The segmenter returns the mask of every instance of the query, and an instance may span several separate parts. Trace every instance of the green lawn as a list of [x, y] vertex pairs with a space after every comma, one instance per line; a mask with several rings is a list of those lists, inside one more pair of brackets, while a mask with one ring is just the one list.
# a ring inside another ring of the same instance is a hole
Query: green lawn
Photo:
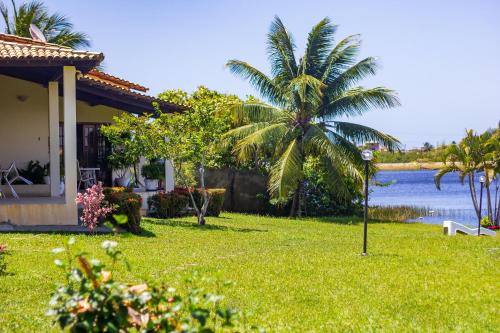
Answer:
[[[129, 282], [145, 279], [149, 281], [164, 281], [176, 286], [182, 286], [182, 277], [194, 269], [207, 276], [214, 276], [235, 281], [225, 292], [229, 303], [253, 313], [252, 319], [265, 323], [269, 331], [310, 332], [353, 331], [500, 331], [500, 239], [487, 237], [444, 236], [440, 226], [380, 223], [369, 225], [369, 256], [361, 257], [362, 224], [348, 219], [292, 220], [233, 214], [225, 214], [220, 218], [208, 218], [208, 226], [201, 228], [194, 225], [194, 219], [158, 220], [143, 223], [149, 236], [77, 236], [77, 245], [103, 259], [100, 243], [106, 239], [115, 238], [131, 263], [132, 272], [120, 269], [118, 279]], [[11, 250], [7, 259], [11, 275], [0, 277], [0, 332], [45, 332], [56, 331], [48, 318], [44, 316], [50, 295], [57, 283], [63, 280], [62, 272], [54, 266], [52, 249], [68, 239], [69, 235], [0, 234], [0, 242], [8, 245]]]

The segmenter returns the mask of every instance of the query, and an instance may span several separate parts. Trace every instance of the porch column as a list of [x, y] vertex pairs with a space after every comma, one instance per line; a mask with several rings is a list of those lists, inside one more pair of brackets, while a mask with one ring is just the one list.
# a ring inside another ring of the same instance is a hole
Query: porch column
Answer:
[[64, 110], [64, 159], [65, 181], [65, 197], [66, 205], [70, 206], [74, 206], [75, 215], [75, 219], [74, 223], [77, 223], [75, 198], [77, 193], [77, 152], [76, 129], [76, 70], [74, 66], [64, 66], [63, 71], [63, 92], [64, 96], [63, 100]]
[[167, 160], [166, 159], [164, 164], [165, 166], [165, 184], [164, 182], [165, 191], [168, 192], [173, 191], [175, 186], [174, 181], [174, 171], [170, 161]]
[[50, 169], [49, 173], [50, 179], [50, 191], [51, 197], [57, 197], [61, 194], [59, 192], [60, 178], [60, 170], [59, 147], [60, 144], [59, 139], [59, 93], [58, 95], [59, 86], [57, 81], [52, 81], [48, 83], [49, 117], [49, 153]]

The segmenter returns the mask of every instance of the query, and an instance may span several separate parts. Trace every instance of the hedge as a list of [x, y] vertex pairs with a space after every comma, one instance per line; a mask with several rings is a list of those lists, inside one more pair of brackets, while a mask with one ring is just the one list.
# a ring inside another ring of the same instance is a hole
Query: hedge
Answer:
[[[128, 219], [126, 224], [121, 224], [120, 226], [135, 234], [139, 234], [141, 231], [140, 225], [141, 217], [140, 211], [142, 204], [142, 197], [134, 192], [129, 188], [120, 187], [104, 188], [103, 192], [105, 196], [105, 200], [113, 207], [113, 215], [126, 215]], [[113, 224], [118, 224], [116, 220], [111, 215], [110, 219]]]
[[148, 200], [148, 206], [151, 216], [159, 218], [171, 218], [181, 216], [184, 211], [185, 213], [187, 206], [188, 208], [189, 199], [188, 195], [172, 192], [164, 193], [166, 192], [160, 192], [152, 196]]

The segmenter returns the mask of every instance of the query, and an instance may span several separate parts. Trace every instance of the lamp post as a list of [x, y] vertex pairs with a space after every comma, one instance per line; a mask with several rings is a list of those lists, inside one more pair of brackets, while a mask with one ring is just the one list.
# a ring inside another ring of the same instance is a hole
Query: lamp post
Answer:
[[480, 184], [480, 196], [479, 207], [479, 211], [478, 230], [478, 236], [480, 236], [480, 232], [482, 213], [482, 201], [483, 187], [486, 180], [485, 176], [480, 176], [479, 180]]
[[368, 185], [369, 167], [369, 163], [373, 158], [373, 152], [370, 150], [363, 150], [361, 154], [362, 159], [365, 161], [365, 177], [364, 186], [365, 193], [364, 216], [364, 228], [363, 247], [363, 251], [362, 255], [365, 256], [367, 255], [367, 237], [368, 203]]

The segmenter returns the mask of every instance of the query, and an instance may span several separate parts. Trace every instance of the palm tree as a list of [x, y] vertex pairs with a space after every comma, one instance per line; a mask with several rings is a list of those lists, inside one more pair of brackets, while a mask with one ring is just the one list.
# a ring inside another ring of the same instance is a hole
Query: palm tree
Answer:
[[301, 59], [296, 60], [294, 42], [281, 20], [275, 16], [268, 35], [268, 57], [271, 64], [271, 77], [245, 62], [231, 59], [226, 66], [234, 73], [249, 81], [269, 103], [246, 103], [234, 107], [235, 122], [241, 126], [228, 132], [226, 136], [238, 140], [234, 150], [240, 159], [252, 158], [254, 151], [273, 144], [275, 163], [270, 167], [269, 192], [276, 199], [287, 200], [292, 197], [291, 216], [301, 216], [304, 205], [304, 182], [303, 165], [308, 156], [319, 157], [341, 197], [348, 194], [345, 177], [350, 177], [360, 184], [362, 180], [361, 170], [362, 162], [356, 144], [371, 141], [380, 142], [390, 149], [399, 148], [399, 141], [393, 137], [368, 127], [340, 120], [363, 114], [373, 107], [390, 108], [400, 104], [393, 90], [381, 87], [368, 89], [356, 86], [357, 82], [368, 76], [376, 74], [377, 64], [372, 56], [356, 63], [356, 57], [360, 48], [360, 41], [357, 35], [347, 37], [333, 47], [333, 37], [337, 27], [326, 18], [319, 22], [309, 34], [305, 52]]
[[90, 42], [88, 36], [83, 33], [73, 31], [73, 25], [65, 16], [58, 13], [49, 14], [47, 7], [40, 1], [36, 1], [24, 2], [17, 6], [14, 0], [11, 0], [12, 12], [12, 17], [10, 11], [4, 3], [0, 1], [0, 12], [3, 18], [5, 25], [5, 33], [25, 37], [31, 37], [29, 30], [30, 24], [33, 24], [41, 30], [48, 42], [73, 48], [86, 47], [90, 46]]
[[[476, 135], [473, 130], [466, 131], [466, 136], [461, 140], [459, 144], [450, 145], [445, 152], [445, 165], [434, 175], [436, 187], [440, 190], [441, 180], [444, 175], [453, 172], [457, 172], [462, 185], [467, 177], [472, 202], [478, 219], [481, 217], [480, 208], [478, 202], [475, 185], [476, 173], [481, 172], [485, 176], [486, 206], [489, 220], [496, 225], [499, 223], [500, 199], [498, 195], [499, 188], [498, 183], [498, 175], [500, 171], [500, 130], [487, 131], [481, 135]], [[495, 194], [491, 195], [491, 189], [493, 183], [494, 185]]]

